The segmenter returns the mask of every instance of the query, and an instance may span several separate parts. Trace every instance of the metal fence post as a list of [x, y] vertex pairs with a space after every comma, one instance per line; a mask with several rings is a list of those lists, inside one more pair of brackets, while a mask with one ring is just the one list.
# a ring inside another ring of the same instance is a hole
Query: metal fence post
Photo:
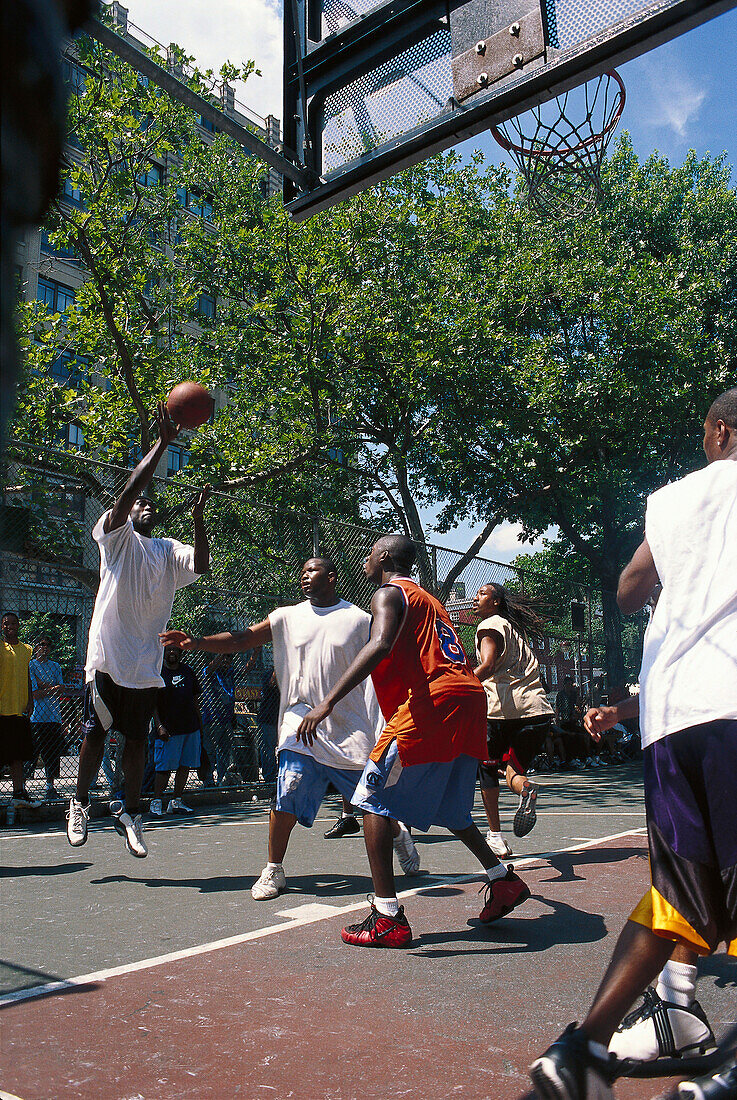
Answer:
[[313, 554], [315, 557], [319, 557], [321, 553], [320, 544], [320, 533], [319, 520], [316, 518], [312, 518], [312, 530]]

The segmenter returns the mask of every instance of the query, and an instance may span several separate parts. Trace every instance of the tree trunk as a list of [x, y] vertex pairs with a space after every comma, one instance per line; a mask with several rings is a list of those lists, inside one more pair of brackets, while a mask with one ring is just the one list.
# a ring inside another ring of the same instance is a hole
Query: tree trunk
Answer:
[[610, 576], [602, 580], [601, 596], [602, 600], [603, 628], [605, 647], [605, 657], [609, 688], [625, 683], [625, 670], [622, 641], [622, 617], [616, 602], [616, 578]]

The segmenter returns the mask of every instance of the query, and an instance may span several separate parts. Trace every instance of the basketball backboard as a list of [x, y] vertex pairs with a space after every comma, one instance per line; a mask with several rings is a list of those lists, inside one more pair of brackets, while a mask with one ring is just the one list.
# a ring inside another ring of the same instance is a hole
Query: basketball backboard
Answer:
[[549, 99], [708, 20], [733, 6], [737, 0], [392, 0], [378, 4], [371, 0], [285, 0], [284, 142], [302, 156], [307, 170], [303, 187], [285, 179], [285, 203], [298, 221], [423, 159]]

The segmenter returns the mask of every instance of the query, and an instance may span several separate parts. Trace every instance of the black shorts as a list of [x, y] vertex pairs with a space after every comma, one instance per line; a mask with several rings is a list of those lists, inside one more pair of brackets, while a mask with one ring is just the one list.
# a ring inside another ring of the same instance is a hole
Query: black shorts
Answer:
[[509, 763], [518, 773], [525, 774], [532, 761], [542, 750], [552, 722], [552, 715], [538, 715], [516, 719], [487, 719], [487, 741], [488, 759], [479, 765], [479, 777], [482, 788], [488, 789], [498, 787], [498, 770]]
[[107, 673], [97, 671], [93, 682], [87, 682], [84, 698], [84, 734], [93, 738], [103, 737], [111, 728], [128, 738], [137, 741], [146, 740], [160, 688], [152, 687], [137, 689], [118, 686]]
[[0, 764], [4, 765], [19, 761], [31, 760], [36, 755], [31, 734], [30, 722], [27, 716], [21, 715], [0, 715]]

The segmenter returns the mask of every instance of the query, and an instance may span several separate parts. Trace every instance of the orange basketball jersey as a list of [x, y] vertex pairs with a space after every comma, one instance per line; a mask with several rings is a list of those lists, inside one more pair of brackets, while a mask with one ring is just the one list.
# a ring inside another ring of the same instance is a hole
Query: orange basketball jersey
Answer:
[[372, 677], [379, 703], [387, 724], [371, 756], [378, 759], [393, 736], [397, 738], [400, 757], [404, 764], [448, 761], [464, 753], [484, 760], [486, 756], [485, 690], [474, 674], [446, 610], [438, 600], [409, 578], [395, 578], [387, 584], [400, 590], [405, 602], [404, 618], [391, 652], [374, 670]]

